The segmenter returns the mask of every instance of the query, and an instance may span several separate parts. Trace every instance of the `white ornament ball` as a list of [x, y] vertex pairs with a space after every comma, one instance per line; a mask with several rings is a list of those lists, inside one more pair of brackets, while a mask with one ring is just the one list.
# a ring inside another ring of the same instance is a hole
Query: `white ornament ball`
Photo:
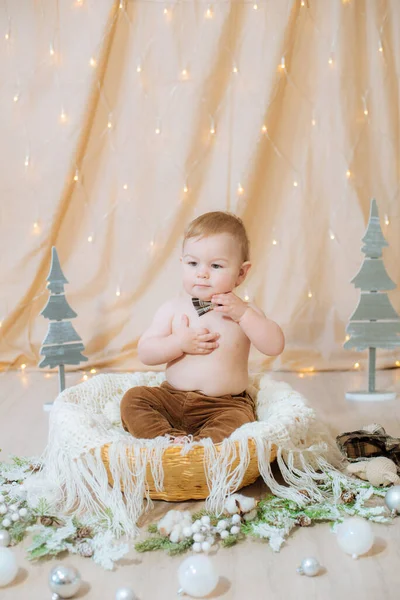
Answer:
[[201, 525], [199, 523], [195, 522], [191, 527], [192, 533], [196, 533], [200, 532], [200, 529]]
[[7, 508], [5, 504], [0, 504], [0, 515], [5, 515], [7, 512]]
[[118, 589], [116, 593], [115, 600], [136, 600], [136, 596], [132, 589], [127, 587], [123, 587]]
[[190, 526], [186, 526], [188, 527], [184, 527], [183, 531], [183, 535], [186, 537], [191, 537], [193, 532], [192, 531], [192, 527]]
[[15, 522], [19, 520], [19, 518], [20, 518], [18, 513], [16, 512], [14, 512], [11, 516], [12, 521]]
[[28, 514], [28, 510], [25, 508], [21, 508], [19, 511], [19, 513], [20, 517], [25, 518]]
[[389, 510], [395, 514], [400, 513], [400, 485], [398, 485], [390, 488], [387, 492], [385, 496], [385, 502]]
[[197, 542], [195, 542], [192, 547], [193, 551], [196, 552], [201, 552], [201, 543]]
[[216, 587], [219, 579], [218, 575], [210, 559], [203, 554], [198, 556], [191, 556], [182, 562], [178, 570], [179, 583], [183, 591], [190, 596], [197, 598], [202, 598], [210, 594]]
[[18, 506], [15, 504], [14, 504], [10, 506], [10, 511], [14, 512], [18, 510]]
[[210, 523], [211, 521], [209, 516], [208, 515], [204, 515], [201, 519], [201, 523], [204, 525], [210, 525]]
[[230, 529], [230, 533], [233, 535], [235, 535], [239, 533], [240, 532], [240, 528], [238, 526], [234, 526]]
[[14, 553], [7, 548], [1, 546], [0, 551], [0, 587], [6, 586], [14, 580], [18, 572], [18, 568]]
[[0, 530], [0, 547], [6, 547], [10, 545], [11, 541], [11, 537], [8, 531], [4, 530]]
[[237, 524], [241, 522], [241, 518], [239, 514], [236, 514], [232, 516], [231, 521], [233, 525]]
[[2, 522], [2, 526], [6, 528], [10, 527], [12, 523], [10, 519], [8, 518], [4, 518]]
[[298, 567], [297, 572], [302, 575], [305, 575], [309, 577], [313, 577], [317, 575], [320, 571], [321, 567], [319, 562], [316, 558], [312, 557], [308, 557], [303, 559], [301, 563], [300, 567]]
[[229, 533], [226, 529], [221, 532], [220, 536], [222, 539], [226, 539], [229, 535]]
[[202, 551], [206, 553], [210, 551], [211, 549], [211, 544], [208, 542], [206, 541], [202, 543]]
[[193, 540], [196, 542], [203, 542], [204, 540], [204, 535], [203, 535], [200, 533], [195, 533], [193, 536]]
[[225, 520], [220, 520], [217, 525], [217, 529], [218, 529], [222, 530], [227, 528], [228, 524], [229, 523]]
[[343, 521], [337, 528], [337, 541], [342, 550], [354, 558], [366, 553], [371, 549], [374, 541], [374, 537], [371, 526], [367, 521], [357, 517], [352, 517]]

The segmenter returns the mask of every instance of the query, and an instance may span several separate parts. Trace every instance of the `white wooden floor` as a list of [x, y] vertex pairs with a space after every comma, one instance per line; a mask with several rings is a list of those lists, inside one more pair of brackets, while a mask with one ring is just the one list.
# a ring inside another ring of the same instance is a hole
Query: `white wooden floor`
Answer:
[[[220, 549], [212, 557], [220, 576], [219, 587], [210, 597], [237, 600], [339, 599], [388, 600], [399, 598], [400, 572], [400, 519], [390, 526], [374, 525], [376, 543], [368, 555], [356, 561], [341, 552], [327, 523], [297, 530], [278, 554], [274, 554], [266, 543], [248, 541], [229, 549]], [[23, 544], [15, 549], [20, 567], [18, 577], [12, 586], [0, 589], [0, 600], [44, 600], [52, 598], [46, 582], [51, 566], [61, 562], [75, 565], [80, 571], [85, 582], [80, 593], [75, 597], [96, 600], [114, 600], [116, 588], [127, 584], [134, 589], [139, 600], [172, 600], [177, 598], [177, 569], [183, 557], [172, 558], [161, 553], [136, 554], [133, 550], [114, 572], [105, 572], [89, 559], [71, 557], [34, 564], [25, 560]], [[381, 423], [391, 435], [400, 437], [400, 369], [378, 372], [378, 385], [385, 389], [397, 389], [399, 396], [397, 400], [389, 403], [371, 404], [347, 403], [343, 393], [349, 389], [361, 389], [365, 383], [365, 374], [356, 372], [342, 373], [325, 373], [306, 375], [302, 378], [290, 373], [275, 373], [274, 378], [286, 381], [305, 395], [309, 402], [330, 425], [334, 434], [355, 429], [372, 422]], [[40, 454], [46, 444], [48, 415], [42, 411], [42, 404], [56, 397], [58, 386], [56, 375], [46, 376], [40, 372], [11, 372], [0, 375], [0, 444], [3, 461], [10, 454], [31, 455]], [[315, 578], [300, 577], [295, 571], [302, 558], [310, 555], [317, 557], [325, 569], [322, 575]], [[165, 513], [172, 505], [157, 501], [154, 512], [145, 519], [149, 522]], [[244, 492], [256, 496], [262, 495], [267, 491], [263, 484], [256, 483]], [[67, 375], [67, 385], [78, 383], [81, 374]], [[181, 505], [195, 510], [203, 504], [194, 502]]]

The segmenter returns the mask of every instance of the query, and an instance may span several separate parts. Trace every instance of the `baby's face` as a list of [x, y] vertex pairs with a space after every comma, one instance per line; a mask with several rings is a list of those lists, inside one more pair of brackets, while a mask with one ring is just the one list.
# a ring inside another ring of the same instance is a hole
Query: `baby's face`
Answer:
[[240, 282], [240, 275], [243, 262], [239, 245], [233, 236], [227, 233], [223, 233], [206, 237], [197, 237], [186, 240], [183, 250], [183, 255], [181, 259], [183, 266], [183, 285], [185, 290], [189, 295], [205, 300], [210, 300], [213, 294], [231, 292]]

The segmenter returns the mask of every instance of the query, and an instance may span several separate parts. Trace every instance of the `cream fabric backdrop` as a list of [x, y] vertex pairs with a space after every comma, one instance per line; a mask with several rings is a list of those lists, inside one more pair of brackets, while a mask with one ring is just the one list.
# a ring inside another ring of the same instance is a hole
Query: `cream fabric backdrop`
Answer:
[[[15, 0], [2, 3], [1, 14], [1, 268], [1, 363], [4, 368], [35, 367], [49, 322], [39, 315], [48, 298], [46, 284], [52, 245], [56, 246], [67, 279], [66, 297], [79, 317], [72, 322], [84, 341], [89, 362], [83, 368], [143, 369], [136, 356], [137, 340], [160, 303], [175, 293], [180, 284], [179, 252], [184, 224], [206, 210], [232, 210], [244, 218], [252, 244], [253, 269], [240, 293], [254, 299], [263, 310], [282, 325], [288, 342], [283, 356], [272, 360], [253, 352], [251, 366], [299, 370], [352, 368], [356, 360], [365, 367], [367, 355], [347, 352], [342, 348], [347, 320], [358, 303], [358, 291], [349, 283], [364, 260], [360, 250], [372, 195], [377, 198], [384, 233], [390, 245], [384, 252], [385, 265], [393, 281], [400, 282], [399, 108], [400, 38], [400, 2], [396, 0], [259, 0], [255, 2], [147, 1], [76, 0], [42, 1]], [[378, 351], [378, 366], [396, 366], [400, 353]], [[396, 311], [400, 310], [399, 290], [389, 293]]]

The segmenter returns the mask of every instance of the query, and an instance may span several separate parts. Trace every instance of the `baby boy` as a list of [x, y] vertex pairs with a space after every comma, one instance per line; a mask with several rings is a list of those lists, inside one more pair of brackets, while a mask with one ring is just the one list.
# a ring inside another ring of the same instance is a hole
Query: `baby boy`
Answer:
[[163, 304], [156, 313], [152, 323], [139, 340], [138, 351], [140, 360], [147, 365], [158, 365], [166, 363], [166, 380], [160, 387], [140, 386], [132, 388], [125, 393], [121, 403], [121, 417], [124, 428], [137, 438], [152, 438], [169, 434], [176, 444], [189, 434], [194, 440], [209, 437], [216, 443], [220, 442], [240, 426], [256, 419], [254, 401], [245, 390], [248, 384], [248, 359], [251, 342], [260, 352], [270, 356], [280, 355], [284, 347], [284, 336], [280, 327], [253, 304], [244, 302], [232, 291], [244, 281], [251, 266], [249, 259], [249, 241], [242, 221], [232, 214], [223, 212], [210, 212], [200, 216], [190, 223], [185, 233], [182, 250], [183, 290], [179, 296]]

